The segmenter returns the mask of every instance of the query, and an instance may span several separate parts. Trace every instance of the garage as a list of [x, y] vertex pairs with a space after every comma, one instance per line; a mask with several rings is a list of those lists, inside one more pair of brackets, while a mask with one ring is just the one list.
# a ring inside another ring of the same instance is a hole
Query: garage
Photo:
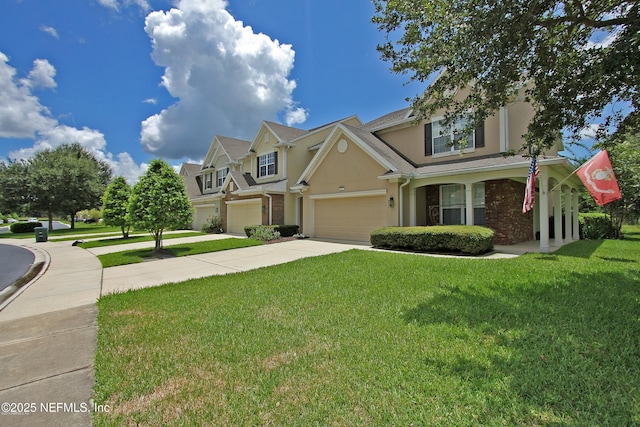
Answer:
[[247, 225], [257, 225], [262, 224], [262, 220], [261, 199], [248, 199], [246, 200], [231, 201], [227, 202], [227, 232], [235, 234], [245, 234], [244, 227]]
[[366, 197], [345, 197], [316, 199], [314, 203], [314, 235], [318, 238], [340, 240], [370, 242], [370, 232], [377, 228], [387, 225], [387, 212], [388, 208], [385, 196], [370, 196]]
[[201, 230], [204, 224], [214, 217], [219, 215], [217, 207], [215, 204], [208, 204], [206, 205], [194, 205], [194, 213], [192, 226], [194, 230]]

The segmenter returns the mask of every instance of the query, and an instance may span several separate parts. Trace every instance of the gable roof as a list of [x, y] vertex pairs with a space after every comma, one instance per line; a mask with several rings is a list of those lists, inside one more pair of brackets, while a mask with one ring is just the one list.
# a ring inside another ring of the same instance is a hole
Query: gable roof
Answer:
[[244, 140], [221, 136], [217, 136], [218, 140], [228, 156], [232, 161], [236, 161], [249, 150], [252, 142]]
[[273, 122], [268, 121], [264, 121], [264, 123], [280, 141], [284, 142], [288, 142], [299, 137], [304, 135], [308, 133], [308, 131], [283, 125]]
[[188, 195], [190, 198], [198, 196], [202, 194], [201, 187], [200, 183], [198, 181], [199, 175], [202, 165], [193, 163], [184, 163], [181, 165], [180, 174], [184, 180]]
[[413, 110], [410, 108], [404, 108], [399, 110], [389, 113], [365, 123], [362, 127], [362, 129], [372, 132], [399, 124], [407, 122], [413, 119]]

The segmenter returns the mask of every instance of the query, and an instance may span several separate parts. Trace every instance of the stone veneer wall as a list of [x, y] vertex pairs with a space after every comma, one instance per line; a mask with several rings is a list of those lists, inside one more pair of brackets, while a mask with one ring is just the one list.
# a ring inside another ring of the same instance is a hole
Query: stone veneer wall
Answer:
[[508, 179], [485, 181], [485, 190], [486, 226], [494, 230], [495, 234], [494, 243], [505, 245], [514, 244], [528, 241], [533, 239], [533, 211], [529, 211], [526, 215], [522, 213], [522, 205], [524, 194], [525, 184]]

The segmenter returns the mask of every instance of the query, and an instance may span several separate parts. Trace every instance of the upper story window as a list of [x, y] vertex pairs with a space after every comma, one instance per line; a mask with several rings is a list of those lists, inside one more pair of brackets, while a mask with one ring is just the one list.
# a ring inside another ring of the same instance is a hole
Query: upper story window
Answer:
[[258, 178], [263, 177], [275, 175], [277, 174], [277, 152], [271, 152], [258, 157], [258, 169], [257, 174]]
[[465, 150], [472, 151], [476, 148], [484, 147], [484, 125], [476, 129], [469, 135], [465, 135], [464, 131], [469, 122], [465, 119], [459, 119], [449, 126], [444, 126], [444, 120], [438, 120], [425, 124], [425, 156], [438, 156], [456, 153], [460, 152], [461, 149]]
[[216, 187], [221, 187], [223, 184], [225, 179], [229, 172], [229, 168], [223, 168], [225, 169], [221, 169], [217, 170], [216, 175]]
[[211, 173], [206, 173], [205, 176], [205, 190], [207, 189], [211, 189], [212, 187], [212, 182], [213, 174]]

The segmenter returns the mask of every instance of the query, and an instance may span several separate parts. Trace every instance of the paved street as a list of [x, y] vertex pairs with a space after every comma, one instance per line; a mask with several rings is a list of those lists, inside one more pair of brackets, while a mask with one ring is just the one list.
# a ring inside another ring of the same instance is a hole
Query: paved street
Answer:
[[0, 244], [0, 291], [1, 291], [19, 279], [27, 273], [32, 263], [34, 262], [35, 256], [33, 252], [25, 248], [13, 245]]

